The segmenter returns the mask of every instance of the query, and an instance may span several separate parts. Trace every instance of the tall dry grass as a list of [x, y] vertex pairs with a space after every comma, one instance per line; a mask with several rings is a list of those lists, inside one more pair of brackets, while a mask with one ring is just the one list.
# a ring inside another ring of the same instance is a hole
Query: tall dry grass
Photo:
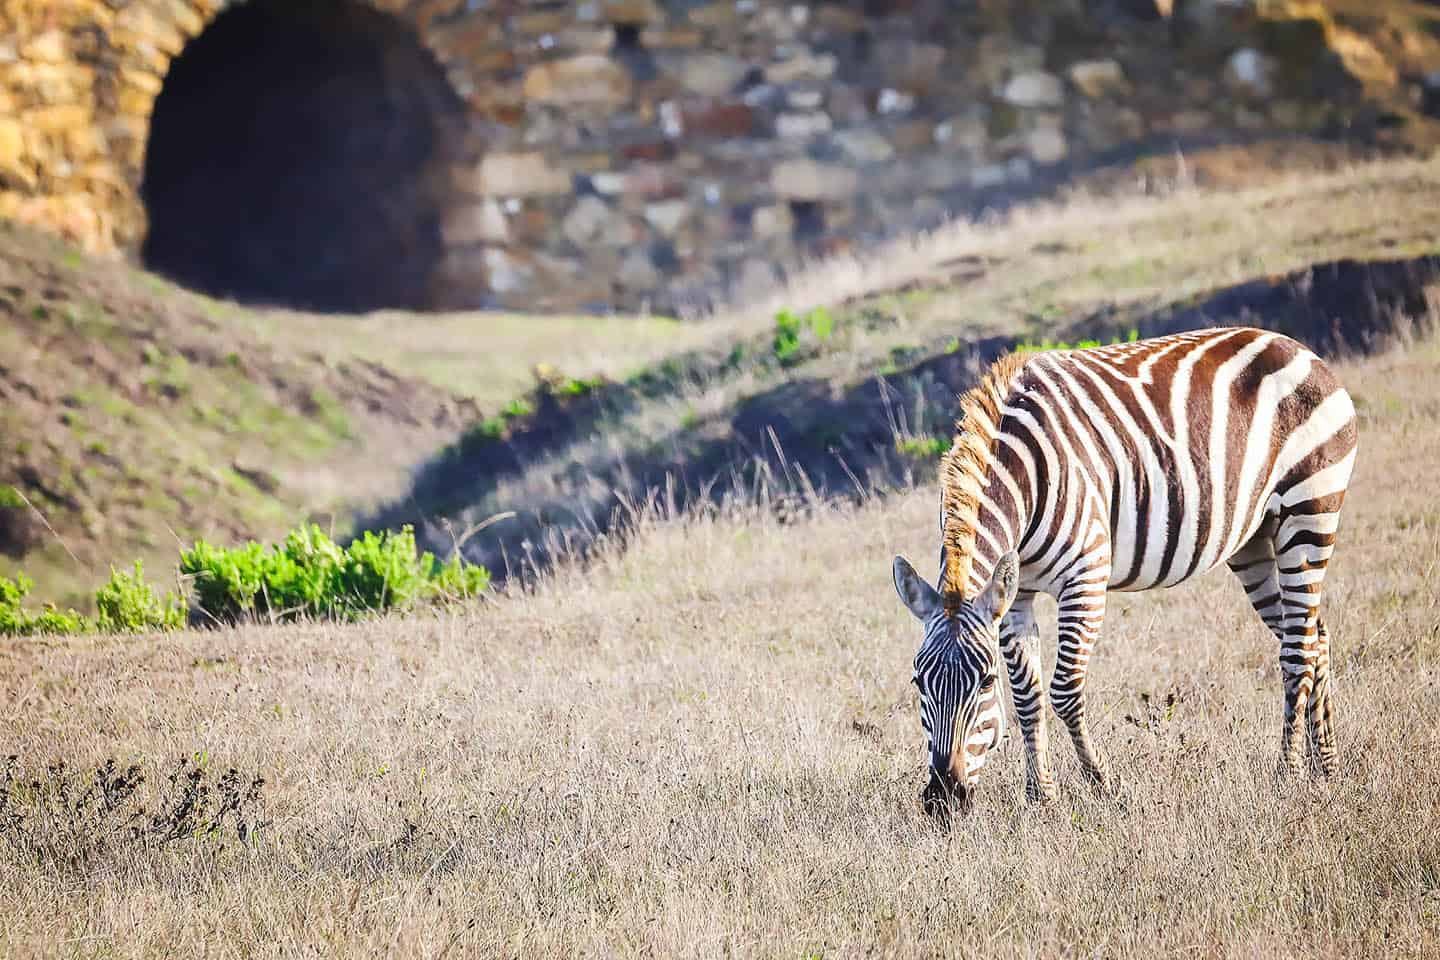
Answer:
[[[759, 514], [647, 524], [629, 546], [461, 617], [12, 644], [0, 649], [0, 745], [47, 791], [46, 764], [61, 758], [80, 770], [114, 756], [146, 773], [135, 802], [162, 803], [174, 758], [265, 777], [260, 828], [241, 844], [228, 822], [217, 834], [163, 842], [117, 839], [86, 863], [0, 839], [0, 956], [590, 955], [769, 956], [1433, 956], [1440, 947], [1440, 486], [1434, 344], [1341, 367], [1362, 415], [1361, 455], [1329, 584], [1327, 615], [1335, 639], [1342, 774], [1331, 782], [1274, 783], [1280, 697], [1275, 648], [1225, 572], [1170, 592], [1115, 596], [1091, 682], [1099, 739], [1127, 784], [1120, 803], [1095, 798], [1082, 785], [1068, 743], [1055, 742], [1062, 799], [1049, 808], [1023, 804], [1020, 747], [1015, 732], [985, 773], [976, 813], [945, 833], [924, 818], [916, 802], [924, 762], [908, 673], [918, 635], [888, 583], [893, 552], [933, 563], [935, 492], [929, 489], [785, 520]], [[7, 813], [35, 810], [38, 790], [20, 779]], [[84, 837], [51, 836], [53, 850], [76, 849]]]

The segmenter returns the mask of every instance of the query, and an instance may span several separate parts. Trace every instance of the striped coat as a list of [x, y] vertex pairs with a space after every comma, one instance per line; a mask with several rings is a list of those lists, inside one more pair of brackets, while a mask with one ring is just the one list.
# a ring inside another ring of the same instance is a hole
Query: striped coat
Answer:
[[1032, 640], [1038, 637], [1032, 599], [1043, 591], [1059, 602], [1059, 647], [1048, 699], [1069, 730], [1087, 775], [1100, 786], [1110, 786], [1109, 768], [1088, 732], [1083, 698], [1087, 667], [1104, 616], [1106, 592], [1175, 585], [1225, 562], [1237, 574], [1257, 612], [1279, 641], [1285, 695], [1280, 760], [1287, 771], [1299, 769], [1299, 724], [1305, 715], [1315, 758], [1325, 773], [1334, 767], [1327, 633], [1318, 613], [1322, 584], [1357, 446], [1353, 404], [1330, 370], [1311, 352], [1283, 335], [1235, 326], [1106, 347], [1003, 358], [965, 398], [954, 444], [942, 462], [942, 570], [938, 589], [932, 589], [899, 557], [894, 572], [901, 596], [927, 627], [915, 670], [932, 764], [928, 798], [967, 793], [1004, 723], [994, 679], [1005, 667], [1027, 748], [1027, 792], [1048, 799], [1055, 790], [1048, 763], [1045, 700]]

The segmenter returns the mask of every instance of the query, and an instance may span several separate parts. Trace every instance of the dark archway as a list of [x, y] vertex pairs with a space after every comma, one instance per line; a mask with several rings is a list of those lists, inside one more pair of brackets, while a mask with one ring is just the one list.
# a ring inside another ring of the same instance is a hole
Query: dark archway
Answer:
[[241, 300], [332, 311], [359, 311], [387, 307], [425, 308], [432, 303], [431, 277], [442, 255], [439, 210], [449, 197], [453, 147], [463, 126], [464, 109], [437, 61], [402, 21], [352, 0], [252, 0], [225, 10], [172, 63], [154, 108], [141, 189], [150, 227], [140, 255], [146, 266], [196, 289]]

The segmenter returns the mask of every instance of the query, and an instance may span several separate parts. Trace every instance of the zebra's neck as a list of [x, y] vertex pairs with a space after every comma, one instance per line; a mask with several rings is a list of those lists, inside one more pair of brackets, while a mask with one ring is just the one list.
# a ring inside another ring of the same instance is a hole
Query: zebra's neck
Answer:
[[1004, 469], [1005, 455], [1002, 442], [1003, 407], [1030, 355], [1021, 354], [1002, 357], [960, 401], [961, 415], [956, 425], [956, 435], [941, 464], [943, 567], [939, 586], [947, 607], [953, 608], [976, 595], [988, 581], [1000, 556], [1013, 547], [1023, 528], [1018, 521], [1035, 499], [1032, 492], [1028, 500], [998, 486], [1010, 472]]

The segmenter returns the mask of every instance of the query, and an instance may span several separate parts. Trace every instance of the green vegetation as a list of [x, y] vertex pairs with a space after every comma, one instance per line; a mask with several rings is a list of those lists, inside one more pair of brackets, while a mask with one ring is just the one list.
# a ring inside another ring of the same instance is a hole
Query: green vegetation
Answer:
[[48, 603], [37, 612], [25, 611], [23, 604], [34, 583], [22, 573], [13, 580], [0, 576], [0, 636], [23, 636], [93, 632], [130, 633], [178, 629], [185, 625], [185, 605], [176, 595], [167, 592], [162, 598], [144, 579], [142, 563], [136, 561], [133, 572], [112, 570], [110, 580], [96, 591], [95, 599], [98, 615], [93, 621], [72, 610], [62, 610]]
[[177, 629], [185, 625], [186, 613], [183, 601], [177, 596], [168, 592], [162, 597], [145, 581], [142, 562], [137, 559], [132, 573], [112, 569], [111, 579], [97, 591], [95, 599], [97, 610], [95, 625], [99, 631], [109, 633], [127, 633]]
[[833, 315], [823, 307], [817, 307], [804, 314], [797, 314], [787, 309], [779, 311], [775, 317], [775, 327], [772, 342], [772, 352], [781, 366], [788, 367], [803, 359], [801, 355], [802, 341], [807, 329], [817, 343], [822, 343], [828, 340], [834, 332], [835, 323]]
[[201, 540], [181, 555], [181, 574], [192, 578], [195, 595], [202, 613], [222, 623], [254, 618], [282, 621], [301, 619], [355, 620], [374, 613], [409, 610], [422, 600], [444, 601], [470, 599], [484, 592], [491, 582], [488, 570], [456, 558], [441, 565], [431, 553], [418, 554], [412, 529], [407, 526], [397, 533], [366, 533], [346, 547], [339, 546], [315, 524], [292, 531], [281, 545], [268, 547], [252, 541], [234, 548], [220, 548]]
[[[200, 614], [218, 622], [231, 623], [255, 617], [280, 622], [301, 619], [356, 620], [373, 613], [410, 610], [421, 602], [444, 603], [475, 598], [490, 588], [489, 570], [456, 557], [443, 565], [430, 552], [418, 553], [411, 527], [392, 534], [368, 532], [343, 548], [315, 525], [293, 530], [281, 545], [268, 547], [253, 541], [234, 548], [219, 548], [202, 540], [181, 554], [180, 571], [191, 580]], [[184, 628], [187, 618], [184, 600], [170, 591], [162, 595], [145, 580], [142, 562], [136, 561], [132, 571], [118, 570], [95, 593], [96, 618], [47, 604], [37, 611], [26, 610], [23, 605], [34, 583], [22, 573], [13, 580], [0, 576], [0, 636], [167, 631]]]
[[1014, 351], [1018, 353], [1030, 353], [1057, 350], [1085, 349], [1106, 345], [1114, 345], [1130, 342], [1136, 342], [1139, 338], [1139, 330], [1132, 327], [1124, 338], [1117, 336], [1102, 344], [1101, 340], [1091, 339], [1081, 340], [1073, 343], [1047, 340], [1039, 342], [1022, 341], [1015, 344]]
[[950, 448], [950, 441], [942, 437], [930, 436], [922, 437], [897, 437], [895, 441], [895, 448], [899, 453], [917, 460], [937, 460]]

